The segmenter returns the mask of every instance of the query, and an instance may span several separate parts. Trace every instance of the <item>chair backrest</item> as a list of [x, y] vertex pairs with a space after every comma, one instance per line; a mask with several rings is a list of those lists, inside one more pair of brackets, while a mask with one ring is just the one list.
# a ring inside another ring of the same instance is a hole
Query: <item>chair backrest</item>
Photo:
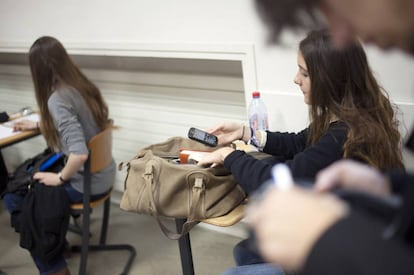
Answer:
[[88, 143], [88, 147], [90, 151], [90, 172], [93, 173], [97, 172], [109, 166], [112, 161], [112, 126], [108, 126], [107, 128], [96, 135], [90, 139]]

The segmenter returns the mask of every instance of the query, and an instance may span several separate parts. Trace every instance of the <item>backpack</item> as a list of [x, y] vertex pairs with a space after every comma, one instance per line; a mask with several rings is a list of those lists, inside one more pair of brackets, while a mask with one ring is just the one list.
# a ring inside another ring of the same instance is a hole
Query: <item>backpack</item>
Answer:
[[5, 193], [18, 193], [22, 195], [26, 194], [30, 185], [32, 182], [32, 177], [34, 173], [40, 171], [59, 172], [64, 166], [65, 159], [65, 155], [61, 152], [57, 153], [53, 152], [50, 148], [46, 148], [44, 151], [38, 154], [33, 157], [26, 160], [16, 168], [14, 172], [10, 173], [8, 177], [7, 182], [5, 189], [1, 194], [1, 197], [3, 197]]
[[39, 171], [58, 172], [64, 167], [65, 161], [65, 155], [62, 153], [54, 153], [48, 148], [42, 152], [26, 160], [16, 168], [14, 172], [9, 175], [6, 189], [1, 196], [7, 193], [14, 193], [23, 197], [23, 201], [11, 213], [11, 225], [20, 235], [20, 246], [29, 250], [32, 255], [44, 261], [49, 261], [53, 259], [62, 252], [65, 245], [65, 237], [69, 221], [69, 199], [66, 193], [64, 186], [46, 186], [33, 179], [33, 174]]

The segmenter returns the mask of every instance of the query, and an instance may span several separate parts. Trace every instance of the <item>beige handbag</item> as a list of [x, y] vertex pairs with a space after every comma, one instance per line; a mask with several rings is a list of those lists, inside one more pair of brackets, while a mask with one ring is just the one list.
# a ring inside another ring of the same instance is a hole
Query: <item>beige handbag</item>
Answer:
[[[208, 151], [218, 149], [205, 146], [195, 141], [180, 137], [173, 137], [162, 143], [152, 145], [139, 151], [136, 157], [127, 163], [127, 175], [125, 181], [125, 190], [122, 197], [120, 207], [124, 210], [140, 213], [149, 214], [155, 217], [166, 236], [172, 239], [177, 239], [187, 232], [200, 221], [209, 218], [219, 217], [227, 214], [246, 199], [246, 194], [236, 182], [228, 170], [223, 167], [205, 168], [190, 164], [183, 164], [177, 163], [180, 149], [186, 149]], [[169, 230], [159, 217], [186, 218], [187, 220], [182, 229], [178, 234]]]

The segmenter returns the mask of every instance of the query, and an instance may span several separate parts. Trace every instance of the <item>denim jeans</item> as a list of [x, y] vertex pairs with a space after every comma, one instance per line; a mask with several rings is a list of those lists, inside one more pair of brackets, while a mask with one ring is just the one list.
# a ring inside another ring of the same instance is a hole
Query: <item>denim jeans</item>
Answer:
[[[43, 261], [37, 258], [32, 255], [32, 257], [41, 275], [49, 275], [54, 273], [62, 269], [67, 265], [63, 255], [59, 255], [54, 258], [48, 262]], [[22, 201], [24, 197], [15, 193], [6, 193], [3, 198], [4, 203], [9, 213], [12, 213], [16, 208]], [[69, 198], [70, 203], [77, 203], [82, 202], [83, 197], [82, 193], [74, 189], [69, 182], [63, 184]], [[91, 200], [98, 199], [106, 194], [100, 194], [91, 196]]]
[[239, 266], [229, 269], [222, 273], [222, 275], [283, 275], [285, 274], [282, 269], [279, 269], [279, 268], [267, 263], [264, 263], [260, 264], [255, 264]]
[[233, 249], [233, 256], [237, 266], [241, 266], [248, 265], [264, 263], [265, 262], [261, 256], [258, 252], [254, 236], [252, 235], [247, 239], [243, 240], [236, 244], [234, 248]]

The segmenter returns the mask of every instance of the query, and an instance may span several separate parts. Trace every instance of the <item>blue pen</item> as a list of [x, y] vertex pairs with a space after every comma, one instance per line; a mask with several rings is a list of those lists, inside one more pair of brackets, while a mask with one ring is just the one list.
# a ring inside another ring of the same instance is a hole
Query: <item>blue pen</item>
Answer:
[[274, 165], [271, 170], [273, 181], [276, 187], [282, 191], [287, 190], [293, 186], [294, 182], [289, 168], [286, 164], [282, 163]]
[[65, 154], [63, 152], [59, 152], [57, 153], [56, 153], [51, 156], [40, 165], [39, 170], [40, 171], [45, 171], [50, 167]]

